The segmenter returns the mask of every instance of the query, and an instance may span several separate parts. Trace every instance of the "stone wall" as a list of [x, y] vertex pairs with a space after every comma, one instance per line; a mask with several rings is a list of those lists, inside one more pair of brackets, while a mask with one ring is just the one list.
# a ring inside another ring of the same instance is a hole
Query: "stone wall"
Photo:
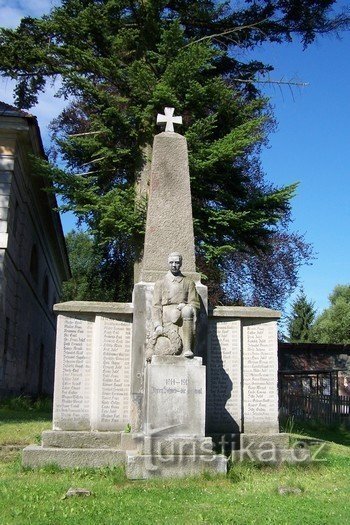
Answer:
[[[338, 373], [338, 395], [350, 396], [350, 345], [332, 344], [300, 343], [279, 343], [278, 348], [278, 355], [280, 378], [282, 384], [281, 376], [287, 373], [296, 372], [306, 372], [311, 374], [313, 372], [324, 372], [325, 376], [333, 371]], [[303, 383], [300, 375], [299, 380], [294, 383], [297, 390], [299, 384], [301, 394], [303, 391]]]

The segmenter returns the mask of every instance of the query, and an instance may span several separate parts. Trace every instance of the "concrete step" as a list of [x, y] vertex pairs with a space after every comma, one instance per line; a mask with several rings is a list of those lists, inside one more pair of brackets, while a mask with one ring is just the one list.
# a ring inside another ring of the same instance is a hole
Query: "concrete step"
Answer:
[[23, 466], [36, 467], [40, 467], [51, 464], [55, 464], [62, 468], [85, 467], [124, 466], [126, 458], [126, 452], [115, 448], [56, 448], [31, 445], [23, 449], [22, 462]]

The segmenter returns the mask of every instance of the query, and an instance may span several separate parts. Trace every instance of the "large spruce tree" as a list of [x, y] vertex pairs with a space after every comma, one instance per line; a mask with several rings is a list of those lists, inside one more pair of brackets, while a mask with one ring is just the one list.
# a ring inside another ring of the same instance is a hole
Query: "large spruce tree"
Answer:
[[[195, 233], [199, 268], [220, 285], [213, 296], [217, 300], [278, 306], [295, 285], [297, 268], [309, 255], [309, 248], [298, 235], [287, 233], [291, 200], [296, 185], [276, 189], [265, 181], [259, 163], [259, 149], [274, 124], [269, 105], [257, 88], [256, 79], [267, 74], [272, 68], [254, 60], [242, 61], [242, 49], [249, 50], [262, 43], [290, 41], [296, 34], [307, 47], [317, 34], [331, 31], [347, 23], [346, 15], [332, 16], [330, 10], [334, 0], [248, 0], [244, 2], [184, 1], [63, 0], [50, 14], [39, 19], [24, 18], [16, 30], [2, 29], [0, 33], [0, 73], [16, 80], [16, 102], [20, 108], [31, 108], [48, 79], [60, 78], [62, 85], [58, 94], [67, 98], [67, 106], [52, 125], [55, 148], [65, 166], [64, 170], [42, 165], [40, 169], [54, 179], [56, 190], [62, 194], [66, 208], [72, 210], [78, 219], [86, 224], [102, 254], [101, 266], [117, 300], [126, 299], [132, 288], [132, 262], [140, 256], [146, 203], [137, 189], [146, 185], [140, 181], [156, 128], [155, 117], [166, 106], [172, 106], [184, 117], [181, 131], [188, 139]], [[246, 277], [244, 293], [232, 275], [233, 271]], [[264, 277], [265, 288], [259, 287], [259, 270]]]

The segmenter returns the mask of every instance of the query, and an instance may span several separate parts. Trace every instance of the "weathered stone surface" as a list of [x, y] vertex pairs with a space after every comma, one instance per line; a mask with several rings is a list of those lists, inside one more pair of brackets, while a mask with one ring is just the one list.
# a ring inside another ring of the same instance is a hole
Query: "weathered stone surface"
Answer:
[[277, 343], [277, 325], [275, 320], [263, 320], [254, 319], [243, 321], [243, 366], [242, 370], [243, 384], [243, 429], [245, 434], [274, 434], [279, 432], [278, 413], [278, 390], [277, 386], [278, 376]]
[[90, 420], [92, 387], [91, 380], [93, 329], [94, 321], [92, 317], [73, 315], [58, 315], [57, 327], [56, 356], [53, 417], [53, 429], [70, 430], [90, 430]]
[[145, 348], [147, 337], [153, 332], [152, 313], [152, 302], [154, 283], [139, 283], [134, 286], [133, 297], [134, 310], [133, 319], [132, 349], [131, 368], [131, 424], [133, 431], [137, 432], [142, 430], [143, 421], [144, 381]]
[[99, 449], [106, 448], [122, 449], [121, 444], [121, 432], [99, 432], [77, 431], [44, 431], [42, 434], [42, 446], [45, 448], [91, 448]]
[[199, 456], [206, 455], [213, 455], [213, 443], [211, 437], [196, 438], [176, 436], [169, 436], [159, 437], [145, 436], [143, 443], [143, 454], [148, 455], [162, 456], [183, 455]]
[[133, 314], [133, 307], [132, 303], [99, 302], [93, 301], [67, 301], [69, 302], [59, 303], [55, 304], [53, 308], [55, 312], [62, 313], [80, 313], [103, 314], [101, 313], [110, 314]]
[[163, 278], [158, 280], [155, 284], [153, 293], [152, 310], [152, 314], [153, 330], [148, 340], [146, 348], [146, 357], [147, 361], [151, 360], [152, 355], [183, 355], [186, 357], [193, 357], [194, 343], [195, 341], [197, 314], [200, 308], [199, 296], [197, 292], [195, 282], [190, 278], [181, 274], [182, 259], [182, 255], [178, 252], [169, 254], [168, 259], [168, 271]]
[[279, 429], [278, 420], [277, 355], [277, 320], [279, 312], [263, 308], [219, 307], [209, 312], [207, 372], [207, 431], [211, 434], [236, 434], [241, 431], [247, 434], [277, 434]]
[[32, 445], [27, 447], [23, 450], [22, 463], [24, 466], [35, 467], [41, 467], [53, 463], [63, 468], [82, 467], [98, 467], [123, 465], [125, 462], [125, 452], [117, 449], [109, 448], [85, 448], [51, 448]]
[[232, 462], [236, 462], [249, 461], [268, 464], [272, 464], [289, 463], [293, 464], [308, 463], [311, 461], [311, 455], [309, 449], [299, 448], [295, 448], [283, 449], [275, 447], [267, 448], [261, 448], [253, 449], [255, 448], [242, 449], [233, 451], [230, 458]]
[[66, 493], [63, 499], [70, 497], [74, 497], [78, 496], [79, 497], [84, 496], [84, 497], [93, 495], [92, 494], [92, 492], [90, 490], [82, 488], [78, 488], [70, 487]]
[[281, 495], [288, 495], [292, 494], [294, 495], [298, 495], [302, 494], [303, 490], [298, 487], [291, 487], [285, 486], [281, 486], [279, 487], [278, 488], [278, 493]]
[[241, 342], [241, 319], [223, 317], [209, 319], [207, 366], [207, 390], [206, 413], [207, 420], [206, 427], [210, 435], [215, 434], [238, 433], [242, 427], [242, 410], [241, 357], [242, 353]]
[[163, 436], [169, 435], [194, 436], [205, 436], [205, 369], [200, 358], [187, 359], [180, 356], [153, 356], [151, 363], [147, 365], [146, 376], [146, 414], [144, 430], [146, 435]]
[[0, 233], [0, 249], [6, 249], [8, 245], [8, 234], [6, 233]]
[[131, 354], [131, 323], [121, 319], [99, 315], [95, 317], [94, 330], [94, 346], [92, 367], [93, 375], [92, 379], [91, 420], [91, 430], [123, 430], [130, 421], [130, 376]]
[[56, 363], [53, 420], [53, 429], [58, 430], [112, 430], [123, 430], [130, 421], [130, 385], [131, 347], [131, 314], [126, 314], [121, 305], [121, 314], [115, 311], [98, 315], [95, 307], [83, 311], [83, 306], [78, 312], [66, 311], [58, 316], [58, 331], [56, 349]]
[[126, 474], [129, 479], [147, 479], [159, 477], [166, 477], [177, 478], [193, 476], [197, 476], [204, 473], [219, 474], [226, 474], [227, 466], [227, 457], [220, 455], [176, 455], [170, 456], [140, 455], [127, 454], [126, 463]]
[[157, 134], [154, 139], [149, 200], [146, 227], [142, 277], [142, 281], [154, 282], [163, 276], [166, 268], [168, 254], [174, 252], [180, 252], [183, 256], [184, 265], [183, 272], [198, 282], [200, 276], [196, 273], [195, 262], [192, 210], [188, 162], [187, 145], [185, 137], [176, 133], [164, 133]]
[[242, 433], [240, 436], [240, 448], [245, 448], [250, 447], [255, 449], [262, 448], [268, 448], [275, 447], [281, 449], [287, 449], [289, 446], [289, 441], [290, 435], [287, 433], [265, 434], [248, 434]]
[[265, 319], [269, 318], [278, 319], [281, 317], [281, 312], [274, 310], [262, 307], [251, 307], [229, 306], [218, 306], [210, 310], [209, 315], [212, 317], [220, 317], [243, 318], [258, 318]]

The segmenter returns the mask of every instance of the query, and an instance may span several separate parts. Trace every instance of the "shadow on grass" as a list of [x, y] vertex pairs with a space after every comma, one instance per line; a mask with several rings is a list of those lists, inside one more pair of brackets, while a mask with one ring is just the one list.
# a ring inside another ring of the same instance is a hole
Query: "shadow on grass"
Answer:
[[0, 400], [0, 423], [12, 423], [16, 422], [20, 423], [40, 421], [48, 421], [52, 420], [52, 399], [48, 397], [40, 397], [36, 399], [32, 399], [30, 396], [19, 396], [15, 397]]
[[9, 423], [23, 423], [33, 421], [52, 421], [52, 412], [50, 411], [25, 410], [16, 410], [5, 408], [0, 408], [0, 424]]
[[319, 439], [336, 443], [340, 445], [350, 446], [350, 429], [342, 424], [338, 426], [332, 426], [328, 427], [321, 423], [314, 421], [309, 422], [295, 422], [294, 425], [293, 432]]

